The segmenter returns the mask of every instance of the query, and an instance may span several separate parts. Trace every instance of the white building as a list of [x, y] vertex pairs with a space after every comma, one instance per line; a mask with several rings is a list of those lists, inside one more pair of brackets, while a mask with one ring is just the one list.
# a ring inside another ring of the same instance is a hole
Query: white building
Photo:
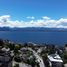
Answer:
[[10, 48], [6, 48], [4, 47], [0, 50], [8, 52], [9, 50], [10, 52]]
[[50, 66], [51, 67], [62, 67], [63, 62], [61, 58], [58, 54], [50, 54], [52, 55], [48, 55], [48, 59]]

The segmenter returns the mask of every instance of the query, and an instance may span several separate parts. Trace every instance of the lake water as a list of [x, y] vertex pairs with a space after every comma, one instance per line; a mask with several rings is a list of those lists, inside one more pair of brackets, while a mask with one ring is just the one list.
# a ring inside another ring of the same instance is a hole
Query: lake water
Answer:
[[12, 40], [10, 41], [22, 43], [28, 42], [41, 43], [48, 43], [51, 44], [49, 43], [54, 44], [59, 45], [57, 44], [62, 45], [63, 45], [67, 43], [67, 32], [34, 32], [28, 31], [30, 32], [26, 31], [24, 32], [12, 31], [0, 31], [0, 38], [5, 39]]

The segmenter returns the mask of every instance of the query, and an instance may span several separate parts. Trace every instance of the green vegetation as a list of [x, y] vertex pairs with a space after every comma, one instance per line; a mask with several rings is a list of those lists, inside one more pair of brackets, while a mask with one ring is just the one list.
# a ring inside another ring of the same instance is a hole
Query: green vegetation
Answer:
[[20, 50], [20, 45], [15, 45], [14, 50], [14, 55], [19, 55], [21, 53], [17, 50]]
[[49, 67], [48, 56], [47, 58], [48, 51], [47, 50], [43, 50], [41, 53], [41, 55], [43, 59], [44, 63], [46, 67]]
[[67, 52], [65, 51], [62, 55], [62, 57], [64, 64], [67, 63]]
[[40, 63], [36, 62], [36, 60], [35, 56], [32, 56], [31, 58], [27, 60], [27, 63], [33, 67], [35, 67], [35, 65], [39, 67], [39, 64]]
[[13, 67], [19, 67], [19, 64], [15, 64], [15, 66]]
[[16, 62], [21, 62], [22, 60], [19, 56], [15, 56], [14, 59]]
[[11, 43], [7, 45], [10, 49], [10, 50], [14, 50], [15, 46], [15, 44], [11, 44]]

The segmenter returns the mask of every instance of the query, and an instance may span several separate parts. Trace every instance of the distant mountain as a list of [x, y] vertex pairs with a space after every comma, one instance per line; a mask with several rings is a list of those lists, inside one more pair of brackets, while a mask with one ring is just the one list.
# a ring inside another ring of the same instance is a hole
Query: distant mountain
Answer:
[[51, 28], [39, 27], [30, 27], [20, 28], [16, 28], [4, 27], [0, 27], [0, 31], [41, 31], [46, 32], [47, 30], [47, 32], [52, 31], [56, 32], [54, 31], [63, 32], [67, 32], [67, 28]]
[[10, 31], [11, 29], [12, 28], [6, 27], [0, 27], [0, 31]]

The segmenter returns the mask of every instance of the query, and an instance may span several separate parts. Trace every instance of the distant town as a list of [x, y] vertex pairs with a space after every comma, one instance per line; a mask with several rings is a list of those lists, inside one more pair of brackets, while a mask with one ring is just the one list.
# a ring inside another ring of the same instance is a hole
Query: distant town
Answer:
[[20, 44], [12, 42], [12, 41], [0, 39], [0, 67], [67, 67], [67, 44], [66, 44], [63, 46], [55, 45], [51, 44], [49, 45], [45, 43], [46, 44], [43, 44], [39, 45], [41, 44], [36, 44], [31, 42]]

